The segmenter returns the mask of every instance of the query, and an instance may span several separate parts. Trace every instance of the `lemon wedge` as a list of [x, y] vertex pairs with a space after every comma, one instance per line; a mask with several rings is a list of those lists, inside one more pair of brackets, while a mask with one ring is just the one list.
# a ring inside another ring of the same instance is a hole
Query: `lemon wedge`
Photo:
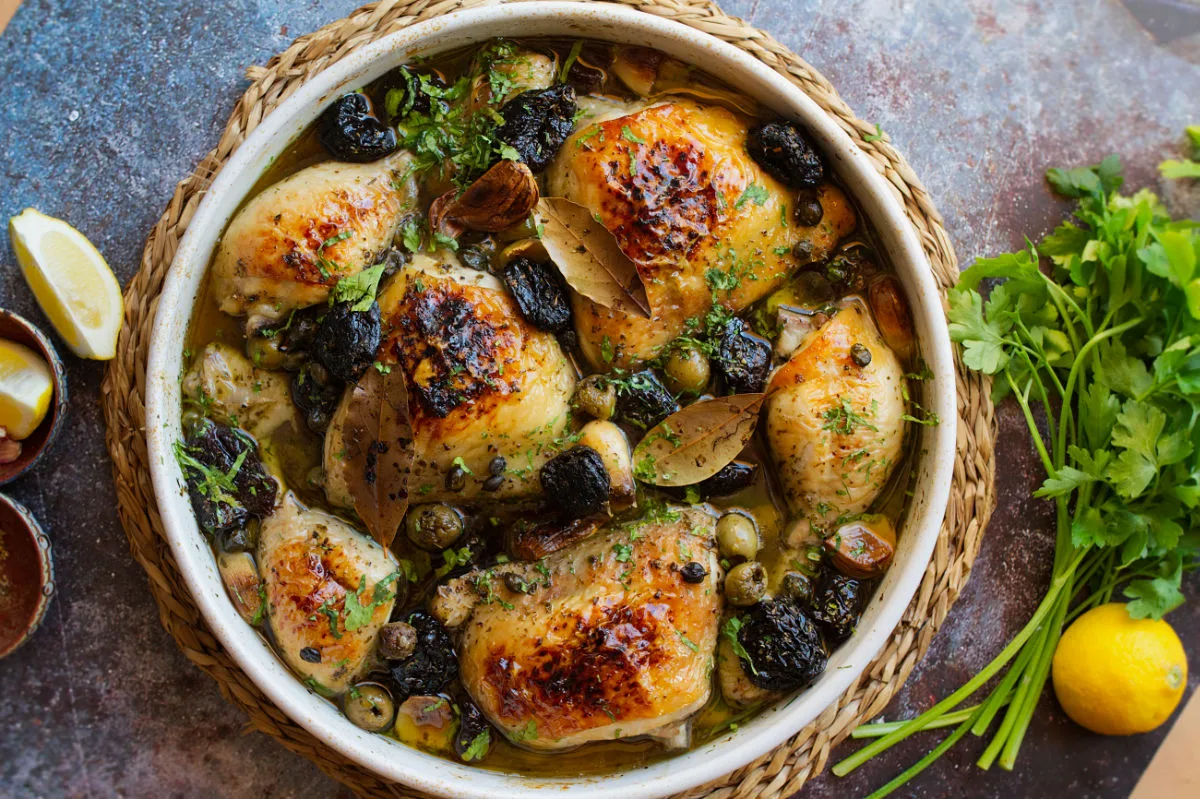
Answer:
[[64, 221], [43, 214], [33, 209], [27, 209], [9, 220], [9, 230], [15, 253], [24, 276], [42, 309], [60, 335], [77, 356], [105, 361], [114, 357], [123, 315], [123, 302], [119, 284], [103, 257], [84, 235]]
[[50, 368], [42, 357], [26, 346], [0, 338], [0, 426], [4, 427], [8, 437], [21, 441], [34, 432], [46, 416], [53, 393], [53, 383]]

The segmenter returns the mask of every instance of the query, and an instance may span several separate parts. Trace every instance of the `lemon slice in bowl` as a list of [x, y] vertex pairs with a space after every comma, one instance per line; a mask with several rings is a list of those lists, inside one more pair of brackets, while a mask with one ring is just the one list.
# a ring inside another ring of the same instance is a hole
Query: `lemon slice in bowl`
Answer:
[[53, 393], [53, 380], [49, 366], [41, 356], [26, 346], [0, 338], [0, 426], [4, 427], [8, 437], [22, 441], [35, 431], [47, 414]]
[[33, 209], [27, 209], [9, 220], [9, 230], [15, 252], [24, 276], [43, 311], [72, 351], [80, 357], [103, 360], [114, 357], [123, 314], [123, 302], [119, 284], [103, 257], [83, 234], [62, 220], [47, 216]]

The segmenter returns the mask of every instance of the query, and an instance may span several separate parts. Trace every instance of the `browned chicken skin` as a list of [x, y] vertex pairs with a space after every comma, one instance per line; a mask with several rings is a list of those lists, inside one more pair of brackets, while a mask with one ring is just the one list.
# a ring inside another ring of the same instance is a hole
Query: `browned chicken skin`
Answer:
[[[589, 741], [644, 735], [669, 738], [687, 730], [681, 724], [704, 705], [711, 691], [711, 672], [721, 610], [720, 569], [712, 544], [713, 520], [702, 511], [686, 510], [677, 519], [609, 529], [535, 563], [513, 564], [472, 572], [441, 588], [433, 612], [457, 630], [462, 683], [488, 719], [509, 737], [526, 747], [545, 750], [570, 748]], [[699, 584], [686, 583], [679, 572], [687, 561], [699, 561], [708, 572]], [[523, 581], [533, 586], [527, 594], [510, 589]]]
[[[846, 197], [831, 184], [819, 188], [824, 217], [815, 227], [799, 227], [790, 216], [793, 207], [788, 190], [763, 171], [745, 151], [749, 120], [721, 107], [674, 101], [584, 126], [568, 140], [546, 174], [548, 193], [567, 197], [591, 210], [637, 266], [654, 313], [648, 320], [603, 307], [577, 295], [573, 306], [582, 352], [594, 369], [603, 370], [652, 357], [659, 349], [685, 331], [687, 319], [702, 316], [712, 307], [713, 296], [723, 305], [738, 312], [778, 287], [798, 264], [791, 251], [796, 244], [806, 241], [813, 261], [823, 258], [855, 226], [855, 215]], [[610, 364], [602, 356], [606, 337], [615, 355]], [[728, 275], [723, 281], [707, 274], [713, 268]]]
[[369, 267], [389, 244], [413, 197], [414, 186], [400, 178], [412, 157], [404, 151], [367, 165], [327, 162], [308, 167], [258, 193], [233, 219], [220, 242], [213, 265], [214, 289], [222, 311], [237, 316], [248, 316], [246, 329], [251, 332], [263, 324], [285, 317], [290, 311], [323, 302], [337, 281]]

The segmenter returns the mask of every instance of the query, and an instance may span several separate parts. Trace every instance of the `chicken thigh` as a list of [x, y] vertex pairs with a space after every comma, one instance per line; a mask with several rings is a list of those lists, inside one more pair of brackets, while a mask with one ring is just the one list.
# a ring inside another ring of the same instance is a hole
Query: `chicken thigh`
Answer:
[[[766, 437], [787, 505], [802, 523], [823, 530], [843, 516], [864, 512], [886, 483], [898, 462], [905, 429], [904, 371], [892, 350], [884, 343], [866, 307], [856, 300], [849, 302], [820, 327], [808, 333], [787, 362], [770, 378], [766, 408]], [[850, 353], [856, 343], [870, 352], [870, 361], [863, 367]]]
[[290, 495], [262, 524], [257, 558], [265, 589], [268, 622], [278, 650], [287, 664], [321, 693], [339, 693], [347, 689], [368, 665], [380, 627], [388, 621], [395, 599], [396, 579], [402, 579], [394, 555], [335, 516], [301, 508]]
[[[669, 520], [614, 527], [534, 563], [516, 563], [470, 572], [440, 588], [432, 610], [457, 636], [461, 682], [488, 719], [510, 739], [537, 751], [566, 749], [591, 741], [648, 735], [684, 744], [688, 731], [686, 721], [708, 701], [721, 606], [721, 571], [712, 541], [713, 519], [699, 510], [685, 510]], [[700, 583], [685, 582], [680, 569], [691, 560], [702, 564], [706, 573]]]
[[761, 169], [746, 152], [748, 119], [724, 108], [677, 100], [615, 116], [609, 111], [571, 135], [546, 173], [548, 194], [563, 196], [587, 208], [613, 235], [642, 278], [653, 314], [649, 320], [607, 308], [578, 295], [574, 297], [575, 322], [582, 353], [594, 368], [601, 371], [646, 359], [686, 330], [687, 320], [702, 317], [716, 301], [736, 313], [775, 289], [799, 263], [792, 251], [798, 243], [812, 261], [823, 259], [855, 225], [855, 214], [843, 193], [828, 183], [817, 190], [824, 215], [817, 226], [800, 227], [791, 216], [794, 206], [788, 190]]
[[[414, 456], [409, 485], [418, 501], [450, 499], [460, 503], [482, 498], [493, 500], [525, 497], [539, 492], [538, 470], [557, 452], [555, 442], [568, 432], [570, 398], [575, 386], [575, 373], [553, 335], [536, 330], [523, 319], [507, 291], [493, 275], [461, 267], [448, 253], [436, 258], [420, 255], [394, 277], [378, 297], [384, 327], [379, 359], [382, 364], [404, 370], [409, 387]], [[346, 486], [343, 432], [347, 402], [344, 398], [325, 438], [326, 493], [332, 503], [342, 507], [352, 506]], [[466, 472], [466, 487], [457, 491], [446, 488], [446, 473], [456, 464]], [[500, 485], [484, 491], [496, 458], [503, 459]]]
[[183, 380], [182, 391], [188, 400], [206, 409], [211, 418], [223, 424], [242, 428], [260, 442], [283, 425], [296, 419], [296, 410], [291, 400], [286, 376], [280, 373], [257, 368], [239, 351], [227, 344], [214, 342], [207, 345], [195, 360]]
[[374, 264], [380, 253], [387, 248], [416, 195], [415, 183], [407, 176], [411, 155], [402, 150], [377, 162], [361, 164], [326, 162], [306, 168], [258, 193], [233, 219], [220, 242], [213, 265], [214, 289], [222, 311], [235, 316], [247, 316], [246, 331], [252, 332], [265, 324], [286, 317], [290, 311], [323, 302], [337, 281]]

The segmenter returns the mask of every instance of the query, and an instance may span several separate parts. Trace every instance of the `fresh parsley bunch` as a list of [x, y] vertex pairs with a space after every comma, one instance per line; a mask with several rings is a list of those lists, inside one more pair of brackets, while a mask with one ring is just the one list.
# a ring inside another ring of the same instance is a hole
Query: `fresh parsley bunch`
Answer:
[[[977, 764], [1011, 769], [1050, 671], [1052, 657], [1064, 627], [1080, 614], [1123, 593], [1131, 616], [1159, 618], [1182, 603], [1181, 579], [1200, 559], [1200, 408], [1200, 239], [1196, 222], [1173, 219], [1152, 191], [1123, 195], [1120, 161], [1114, 156], [1091, 168], [1048, 170], [1047, 179], [1059, 194], [1078, 201], [1073, 216], [1034, 247], [975, 262], [949, 296], [950, 335], [961, 346], [965, 366], [992, 376], [995, 399], [1012, 397], [1022, 410], [1047, 477], [1035, 495], [1055, 501], [1057, 533], [1051, 586], [1028, 624], [991, 663], [964, 686], [915, 720], [862, 727], [854, 735], [879, 739], [833, 768], [841, 776], [919, 729], [955, 726], [955, 731], [924, 758], [874, 794], [880, 797], [903, 785], [967, 733], [983, 736], [999, 717], [999, 727]], [[1167, 177], [1200, 175], [1200, 164], [1190, 160], [1167, 162], [1161, 169]], [[958, 706], [1001, 673], [999, 684], [975, 707]], [[1200, 151], [1200, 128], [1188, 128], [1194, 148]], [[983, 297], [984, 282], [997, 281]]]

